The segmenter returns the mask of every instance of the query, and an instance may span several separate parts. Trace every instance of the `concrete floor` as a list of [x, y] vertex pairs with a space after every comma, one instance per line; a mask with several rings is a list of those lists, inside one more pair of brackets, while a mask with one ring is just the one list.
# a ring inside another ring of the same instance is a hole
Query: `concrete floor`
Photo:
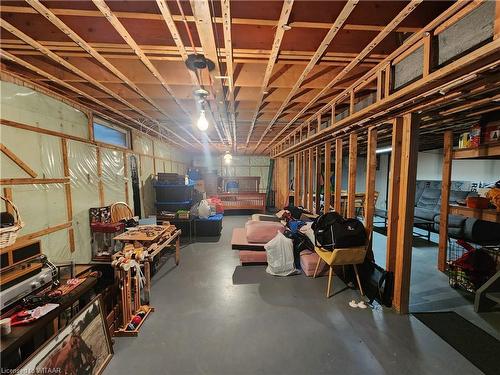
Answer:
[[[437, 270], [437, 260], [439, 235], [431, 232], [431, 242], [414, 236], [412, 258], [412, 266], [410, 296], [410, 312], [454, 311], [500, 340], [500, 311], [477, 314], [474, 310], [474, 300], [471, 294], [450, 287], [447, 275]], [[386, 237], [376, 233], [374, 237], [374, 253], [376, 262], [384, 267], [386, 255]], [[425, 231], [415, 228], [416, 231], [426, 235]]]
[[253, 274], [261, 272], [260, 283], [233, 285], [232, 279], [235, 268], [239, 263], [237, 252], [229, 248], [232, 228], [243, 226], [249, 216], [225, 216], [222, 237], [218, 243], [197, 243], [182, 248], [180, 265], [176, 268], [172, 258], [155, 277], [152, 293], [152, 305], [157, 309], [145, 323], [138, 338], [115, 338], [115, 355], [103, 374], [332, 374], [480, 374], [481, 372], [419, 321], [411, 316], [399, 316], [390, 310], [352, 309], [347, 304], [352, 299], [359, 299], [359, 293], [349, 289], [338, 279], [334, 279], [335, 295], [328, 300], [324, 297], [326, 278], [311, 279], [301, 275], [283, 278], [273, 277], [253, 267], [248, 271]]

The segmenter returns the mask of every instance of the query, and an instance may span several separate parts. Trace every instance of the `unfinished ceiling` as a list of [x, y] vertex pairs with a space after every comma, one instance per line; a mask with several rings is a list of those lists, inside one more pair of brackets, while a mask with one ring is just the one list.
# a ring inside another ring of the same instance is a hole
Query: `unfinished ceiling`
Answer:
[[[407, 37], [421, 28], [450, 6], [450, 1], [348, 1], [208, 1], [204, 0], [178, 1], [48, 1], [28, 0], [23, 1], [1, 1], [1, 45], [2, 69], [71, 99], [107, 117], [146, 132], [156, 132], [187, 148], [200, 149], [206, 141], [214, 151], [232, 150], [241, 153], [269, 153], [268, 145], [286, 125], [287, 133], [400, 46]], [[210, 123], [206, 138], [195, 126], [200, 111], [192, 91], [201, 87], [209, 91], [207, 116]], [[189, 70], [184, 63], [188, 55], [194, 53], [203, 54], [216, 64], [211, 72], [205, 69], [197, 74]], [[363, 94], [368, 95], [377, 88], [368, 84]]]

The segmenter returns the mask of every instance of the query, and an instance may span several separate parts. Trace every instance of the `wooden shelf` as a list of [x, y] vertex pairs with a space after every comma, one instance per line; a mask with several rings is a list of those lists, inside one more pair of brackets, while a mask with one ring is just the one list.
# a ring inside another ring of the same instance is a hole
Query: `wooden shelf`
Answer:
[[500, 158], [500, 143], [489, 145], [483, 145], [475, 148], [457, 149], [453, 151], [452, 156], [453, 159], [489, 159]]
[[476, 209], [463, 206], [449, 205], [449, 214], [466, 216], [488, 221], [500, 223], [500, 212], [495, 209]]

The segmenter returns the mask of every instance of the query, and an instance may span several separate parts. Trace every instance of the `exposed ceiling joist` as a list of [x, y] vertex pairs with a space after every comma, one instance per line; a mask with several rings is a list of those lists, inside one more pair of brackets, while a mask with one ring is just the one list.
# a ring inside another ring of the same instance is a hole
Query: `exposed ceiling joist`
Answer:
[[[44, 77], [57, 84], [68, 89], [98, 105], [99, 105], [141, 127], [145, 127], [155, 134], [160, 136], [163, 140], [181, 147], [186, 148], [186, 146], [179, 143], [166, 136], [160, 132], [143, 124], [137, 120], [111, 106], [97, 99], [83, 91], [52, 75], [28, 62], [1, 49], [0, 50], [0, 57], [17, 64], [39, 75]], [[169, 133], [173, 133], [167, 129], [166, 129]]]
[[[51, 8], [51, 11], [58, 16], [102, 17], [102, 15], [99, 11], [61, 8]], [[241, 18], [233, 18], [232, 23], [236, 25], [264, 26], [275, 27], [279, 24], [276, 20], [263, 19]], [[116, 16], [124, 19], [161, 20], [161, 16], [157, 14], [138, 12], [115, 12]], [[330, 29], [333, 24], [318, 22], [303, 22], [299, 21], [290, 23], [290, 27], [301, 28], [324, 29]], [[385, 26], [362, 24], [346, 24], [344, 28], [346, 30], [374, 32], [381, 31]], [[31, 14], [35, 13], [30, 7], [1, 5], [0, 10], [3, 13], [8, 13]], [[394, 30], [403, 33], [410, 32], [415, 32], [420, 29], [416, 27], [399, 27]], [[183, 22], [181, 15], [173, 15], [173, 20], [177, 22]], [[223, 17], [214, 17], [214, 22], [219, 23], [224, 23]], [[195, 22], [194, 16], [186, 16], [187, 22]]]
[[[194, 140], [201, 145], [201, 143], [190, 131], [180, 124], [176, 123], [174, 119], [145, 93], [134, 83], [91, 46], [70, 28], [56, 16], [38, 0], [26, 0], [26, 2], [32, 6], [36, 10], [47, 19], [55, 26], [65, 34], [79, 46], [100, 63], [104, 66], [117, 77], [131, 88], [140, 96], [148, 102], [161, 113], [170, 121], [174, 123]], [[148, 116], [153, 122], [158, 122], [149, 116]]]
[[[100, 83], [92, 77], [79, 69], [33, 39], [0, 17], [0, 27], [8, 31], [42, 53], [49, 58], [63, 66], [70, 71], [86, 80], [88, 82], [95, 86], [99, 89], [112, 97], [145, 117], [149, 117], [146, 113], [123, 98], [107, 87]], [[179, 135], [169, 130], [173, 134], [179, 139], [185, 143], [190, 144], [189, 142]]]
[[223, 25], [224, 43], [226, 55], [226, 70], [228, 86], [229, 115], [233, 133], [233, 151], [237, 152], [237, 141], [236, 143], [237, 135], [237, 131], [235, 113], [234, 82], [234, 75], [233, 52], [232, 44], [231, 17], [230, 0], [222, 0], [221, 4], [222, 10]]
[[225, 92], [220, 78], [215, 78], [221, 76], [221, 70], [214, 31], [212, 23], [212, 17], [208, 0], [190, 0], [190, 2], [194, 17], [196, 26], [202, 49], [206, 58], [212, 61], [216, 65], [210, 73], [211, 80], [218, 111], [217, 111], [226, 137], [232, 146], [233, 140], [228, 125], [229, 121], [227, 115]]
[[410, 15], [423, 0], [411, 0], [409, 4], [405, 6], [403, 10], [381, 31], [377, 35], [346, 67], [342, 69], [340, 73], [303, 108], [294, 118], [290, 120], [288, 124], [280, 130], [272, 140], [268, 144], [267, 148], [272, 144], [291, 126], [295, 123], [310, 106], [317, 102], [320, 97], [324, 95], [324, 93], [332, 87], [342, 79], [356, 66], [391, 32], [409, 15]]
[[259, 95], [257, 99], [257, 105], [247, 137], [246, 144], [247, 148], [255, 126], [255, 123], [258, 117], [264, 96], [266, 92], [274, 67], [278, 55], [285, 31], [290, 15], [294, 0], [285, 0], [282, 9], [276, 30], [271, 51], [271, 54], [266, 68], [264, 77]]
[[349, 15], [352, 13], [359, 1], [359, 0], [348, 1], [336, 19], [325, 37], [307, 65], [297, 80], [286, 98], [264, 131], [256, 145], [254, 151], [257, 149], [262, 142], [265, 136], [269, 131], [280, 116], [288, 104], [292, 99], [308, 75], [324, 54], [329, 45], [348, 19]]
[[192, 120], [191, 114], [185, 109], [175, 96], [171, 88], [163, 76], [151, 62], [144, 52], [135, 41], [127, 30], [107, 5], [104, 0], [92, 0], [95, 5], [123, 39], [130, 47], [155, 78], [160, 81], [162, 85], [181, 110], [187, 115], [190, 120]]
[[[158, 6], [160, 10], [162, 16], [171, 34], [177, 49], [177, 51], [174, 51], [180, 53], [181, 59], [184, 63], [188, 58], [188, 52], [183, 42], [173, 18], [173, 16], [165, 0], [156, 0]], [[200, 80], [195, 72], [187, 68], [191, 81], [192, 85], [196, 88], [200, 88], [201, 86]], [[224, 143], [223, 138], [217, 125], [217, 122], [211, 108], [209, 108], [209, 112], [211, 116], [218, 136], [221, 142]], [[196, 51], [190, 51], [190, 53], [194, 53]], [[207, 134], [207, 139], [209, 138]]]

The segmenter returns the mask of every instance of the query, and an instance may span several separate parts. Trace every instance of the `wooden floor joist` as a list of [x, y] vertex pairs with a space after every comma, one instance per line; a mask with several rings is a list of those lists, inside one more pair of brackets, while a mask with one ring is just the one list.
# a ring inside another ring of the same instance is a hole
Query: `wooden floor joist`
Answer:
[[350, 14], [352, 13], [359, 1], [357, 0], [353, 0], [347, 2], [337, 17], [332, 26], [324, 38], [297, 80], [295, 81], [294, 85], [281, 105], [278, 109], [262, 134], [255, 148], [256, 150], [262, 142], [265, 136], [283, 112], [312, 70], [324, 54], [326, 50], [337, 34], [342, 28]]
[[294, 1], [292, 0], [285, 0], [282, 9], [275, 33], [271, 52], [265, 72], [264, 78], [261, 86], [256, 108], [253, 116], [251, 125], [246, 140], [246, 145], [248, 146], [255, 127], [255, 124], [258, 117], [264, 96], [268, 94], [267, 89], [280, 48], [285, 32], [285, 25], [287, 25]]

